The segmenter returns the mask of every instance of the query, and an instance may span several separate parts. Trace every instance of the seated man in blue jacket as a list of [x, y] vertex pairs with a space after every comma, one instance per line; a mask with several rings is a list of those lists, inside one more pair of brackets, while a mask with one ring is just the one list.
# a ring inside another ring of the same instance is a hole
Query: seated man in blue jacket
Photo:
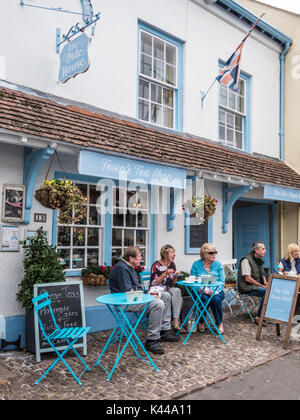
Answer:
[[[171, 331], [171, 297], [169, 293], [163, 293], [160, 299], [157, 297], [153, 300], [147, 308], [146, 311], [149, 320], [147, 330], [147, 339], [145, 345], [147, 350], [156, 354], [164, 354], [164, 349], [160, 346], [159, 341], [178, 341], [178, 337], [173, 333]], [[122, 258], [112, 269], [109, 276], [109, 286], [112, 293], [119, 293], [138, 289], [142, 290], [143, 288], [139, 280], [135, 267], [139, 266], [142, 258], [140, 248], [133, 246], [126, 249]], [[142, 304], [128, 306], [128, 311], [135, 312], [141, 312], [143, 308]]]

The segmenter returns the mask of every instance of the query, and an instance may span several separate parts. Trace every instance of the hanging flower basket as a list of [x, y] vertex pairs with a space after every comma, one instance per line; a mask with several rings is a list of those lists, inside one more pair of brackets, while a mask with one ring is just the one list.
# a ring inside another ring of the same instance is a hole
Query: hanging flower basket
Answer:
[[199, 217], [199, 224], [202, 224], [210, 218], [214, 214], [216, 210], [217, 200], [209, 195], [205, 195], [204, 197], [194, 197], [186, 202], [183, 206], [183, 210], [188, 211], [191, 217]]
[[50, 180], [46, 179], [40, 189], [35, 192], [35, 197], [44, 207], [52, 209], [61, 210], [58, 219], [59, 223], [73, 224], [81, 221], [87, 214], [85, 203], [86, 205], [87, 199], [83, 195], [79, 188], [75, 187], [71, 180], [60, 180], [54, 179]]

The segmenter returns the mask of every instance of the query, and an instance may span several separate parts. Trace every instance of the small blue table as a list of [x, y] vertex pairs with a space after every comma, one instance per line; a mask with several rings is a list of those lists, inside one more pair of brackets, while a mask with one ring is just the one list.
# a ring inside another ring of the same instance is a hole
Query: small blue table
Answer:
[[[224, 343], [226, 342], [223, 337], [216, 325], [209, 312], [207, 308], [218, 287], [224, 284], [220, 282], [216, 282], [212, 284], [205, 284], [198, 282], [194, 282], [178, 281], [177, 284], [184, 286], [187, 291], [191, 297], [194, 303], [192, 307], [183, 322], [177, 334], [179, 334], [181, 330], [190, 318], [193, 318], [193, 323], [189, 333], [183, 342], [183, 345], [185, 345], [189, 338], [193, 330], [197, 325], [200, 319], [203, 317], [206, 324], [211, 333], [214, 334], [214, 332], [208, 322], [206, 316], [208, 317], [216, 331]], [[212, 289], [212, 293], [205, 303], [201, 299], [205, 287]]]
[[[135, 331], [140, 323], [150, 302], [154, 300], [153, 296], [145, 294], [142, 295], [142, 300], [129, 303], [126, 299], [126, 293], [113, 293], [100, 296], [96, 298], [96, 301], [106, 305], [116, 321], [116, 324], [94, 366], [96, 366], [100, 363], [100, 366], [107, 372], [108, 376], [107, 381], [109, 381], [123, 354], [129, 343], [139, 359], [142, 359], [153, 366], [156, 371], [158, 370]], [[101, 359], [107, 349], [119, 339], [119, 343], [115, 363], [110, 372], [108, 372], [104, 366], [100, 362]], [[127, 310], [130, 305], [144, 305], [141, 311], [137, 313], [136, 322], [133, 324], [133, 319], [129, 320]], [[139, 348], [143, 352], [148, 360], [141, 356], [139, 352]], [[123, 337], [127, 338], [122, 349], [121, 346]]]

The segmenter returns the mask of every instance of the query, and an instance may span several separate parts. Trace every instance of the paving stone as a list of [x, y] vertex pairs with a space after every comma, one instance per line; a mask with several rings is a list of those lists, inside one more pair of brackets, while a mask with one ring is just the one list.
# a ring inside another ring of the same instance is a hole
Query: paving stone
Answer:
[[[283, 338], [285, 334], [285, 327], [281, 328], [281, 336], [277, 338], [275, 324], [263, 329], [260, 341], [256, 341], [256, 326], [244, 315], [234, 318], [225, 310], [224, 317], [225, 345], [219, 337], [208, 332], [192, 334], [184, 347], [181, 341], [173, 343], [161, 343], [166, 352], [162, 355], [150, 355], [160, 372], [156, 372], [151, 365], [138, 359], [134, 351], [128, 346], [110, 381], [106, 381], [107, 375], [100, 366], [93, 367], [111, 331], [96, 332], [88, 335], [88, 356], [84, 359], [93, 372], [85, 372], [81, 378], [82, 386], [78, 385], [62, 363], [57, 364], [38, 386], [33, 384], [57, 357], [53, 354], [43, 354], [41, 363], [36, 363], [34, 355], [26, 351], [10, 351], [6, 356], [3, 352], [0, 358], [0, 400], [7, 400], [124, 400], [158, 400], [179, 399], [190, 392], [238, 374], [287, 354], [300, 348], [299, 340], [290, 339], [288, 350], [283, 350]], [[113, 346], [103, 358], [104, 367], [111, 368], [116, 360]], [[78, 358], [66, 356], [66, 359], [74, 371], [79, 374], [82, 370]], [[144, 333], [139, 331], [140, 339], [145, 339]]]

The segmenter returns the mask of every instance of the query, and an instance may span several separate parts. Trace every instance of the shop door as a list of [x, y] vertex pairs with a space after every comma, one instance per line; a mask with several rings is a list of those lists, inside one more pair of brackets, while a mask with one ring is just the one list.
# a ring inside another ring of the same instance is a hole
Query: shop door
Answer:
[[241, 258], [250, 252], [251, 244], [256, 241], [260, 241], [264, 242], [267, 251], [263, 259], [265, 268], [270, 268], [270, 254], [271, 256], [270, 247], [269, 224], [269, 210], [268, 205], [254, 205], [256, 206], [242, 207], [235, 207], [234, 226], [234, 255], [238, 264]]

